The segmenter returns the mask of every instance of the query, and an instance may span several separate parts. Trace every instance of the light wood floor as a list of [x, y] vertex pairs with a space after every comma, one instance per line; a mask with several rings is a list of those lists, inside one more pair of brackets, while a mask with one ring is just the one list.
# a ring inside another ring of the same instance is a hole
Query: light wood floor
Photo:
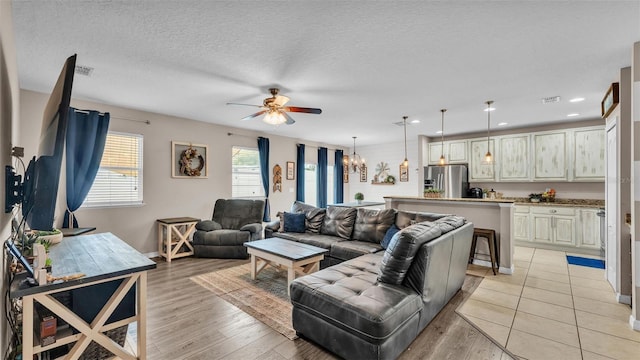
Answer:
[[[310, 342], [300, 339], [291, 341], [262, 323], [188, 279], [192, 276], [246, 263], [246, 260], [199, 259], [190, 257], [174, 260], [170, 264], [158, 259], [158, 268], [150, 271], [148, 278], [148, 326], [147, 330], [148, 356], [149, 360], [210, 359], [335, 359], [333, 355]], [[455, 309], [464, 301], [481, 281], [481, 277], [467, 276], [463, 288], [429, 325], [402, 355], [399, 359], [512, 359], [506, 353], [455, 313]]]

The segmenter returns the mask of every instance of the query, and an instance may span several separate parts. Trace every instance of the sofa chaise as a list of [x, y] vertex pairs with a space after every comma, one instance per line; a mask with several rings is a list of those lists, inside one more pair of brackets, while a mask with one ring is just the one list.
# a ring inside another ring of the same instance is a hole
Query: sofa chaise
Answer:
[[299, 278], [292, 282], [290, 289], [293, 325], [298, 334], [344, 358], [353, 359], [393, 359], [399, 356], [458, 291], [464, 282], [474, 226], [456, 215], [399, 211], [393, 209], [375, 210], [335, 207], [320, 209], [297, 202], [292, 206], [291, 213], [305, 213], [305, 232], [286, 232], [278, 221], [266, 227], [266, 237], [274, 236], [330, 249], [322, 271]]

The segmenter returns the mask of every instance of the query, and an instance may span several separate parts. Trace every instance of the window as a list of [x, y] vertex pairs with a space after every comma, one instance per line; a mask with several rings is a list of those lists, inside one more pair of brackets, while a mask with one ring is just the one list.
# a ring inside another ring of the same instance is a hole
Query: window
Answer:
[[249, 148], [233, 146], [232, 151], [232, 197], [236, 198], [259, 197], [264, 197], [265, 195], [262, 183], [259, 156], [259, 152], [257, 148]]
[[[305, 203], [317, 206], [318, 205], [317, 198], [317, 173], [316, 175], [317, 164], [305, 164]], [[334, 181], [333, 174], [334, 172], [333, 165], [327, 165], [327, 204], [331, 204], [335, 202], [334, 195]]]
[[311, 164], [305, 163], [305, 203], [312, 205], [317, 206], [317, 186], [316, 188], [317, 181], [316, 174], [316, 170], [317, 164]]
[[105, 147], [98, 172], [91, 188], [83, 204], [88, 207], [99, 206], [121, 206], [142, 204], [143, 200], [143, 169], [142, 165], [143, 153], [143, 135], [108, 132]]

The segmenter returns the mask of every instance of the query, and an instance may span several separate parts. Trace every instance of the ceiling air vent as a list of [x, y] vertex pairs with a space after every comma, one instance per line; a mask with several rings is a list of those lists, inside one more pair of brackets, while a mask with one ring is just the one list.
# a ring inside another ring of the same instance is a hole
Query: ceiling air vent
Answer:
[[94, 70], [94, 68], [86, 66], [78, 65], [76, 65], [75, 69], [75, 73], [79, 75], [86, 76], [91, 76], [91, 75]]
[[544, 104], [555, 103], [560, 102], [560, 96], [555, 96], [551, 97], [546, 97], [541, 99], [542, 104]]

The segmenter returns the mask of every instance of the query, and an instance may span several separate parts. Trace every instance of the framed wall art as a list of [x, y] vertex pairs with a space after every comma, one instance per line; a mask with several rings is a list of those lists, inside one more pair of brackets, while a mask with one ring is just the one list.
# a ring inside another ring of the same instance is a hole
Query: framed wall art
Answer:
[[606, 119], [619, 103], [619, 83], [616, 82], [611, 85], [607, 91], [601, 103], [601, 114], [602, 118]]
[[171, 144], [172, 148], [171, 153], [172, 159], [171, 174], [173, 178], [208, 178], [208, 165], [207, 163], [208, 149], [207, 145], [184, 142], [172, 141]]
[[295, 180], [295, 162], [286, 161], [286, 179], [289, 180]]
[[348, 183], [349, 181], [349, 156], [347, 155], [343, 155], [343, 183]]
[[399, 181], [402, 182], [408, 182], [409, 180], [409, 170], [408, 166], [406, 166], [400, 165], [400, 172]]
[[360, 182], [367, 182], [367, 168], [365, 164], [362, 164], [360, 170]]

